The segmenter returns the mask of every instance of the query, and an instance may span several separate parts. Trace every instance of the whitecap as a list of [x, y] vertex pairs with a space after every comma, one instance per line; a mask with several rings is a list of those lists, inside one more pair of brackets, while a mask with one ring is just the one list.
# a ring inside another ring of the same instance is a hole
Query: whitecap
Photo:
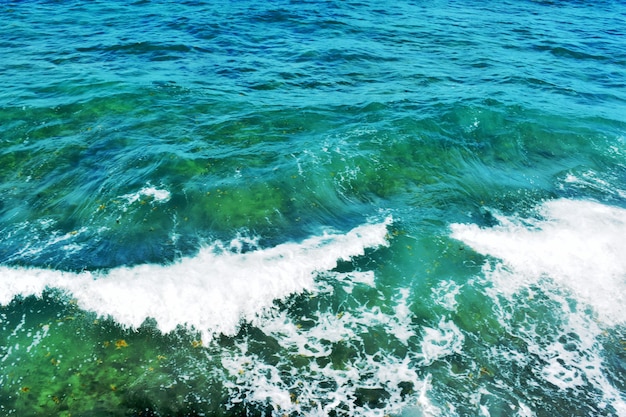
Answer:
[[168, 190], [155, 188], [155, 187], [148, 184], [136, 192], [120, 196], [119, 198], [127, 201], [129, 205], [130, 205], [144, 197], [150, 198], [152, 202], [163, 203], [167, 202], [171, 198], [171, 194]]
[[[599, 338], [614, 326], [622, 326], [626, 321], [626, 261], [624, 257], [626, 229], [626, 209], [585, 200], [558, 199], [546, 202], [539, 206], [535, 217], [495, 215], [500, 224], [490, 227], [481, 227], [471, 224], [455, 224], [451, 226], [453, 237], [462, 241], [478, 252], [489, 257], [483, 265], [482, 274], [491, 285], [486, 290], [497, 306], [494, 310], [506, 332], [526, 342], [528, 352], [527, 357], [512, 359], [522, 365], [529, 364], [528, 358], [540, 358], [531, 371], [551, 386], [563, 391], [584, 392], [589, 383], [602, 394], [602, 399], [597, 405], [601, 408], [609, 404], [621, 415], [626, 415], [626, 405], [618, 389], [607, 379], [604, 360]], [[516, 323], [507, 311], [506, 305], [524, 305], [531, 309], [536, 293], [549, 300], [558, 315], [558, 323], [553, 323], [549, 334], [542, 336], [535, 321]]]
[[482, 228], [474, 224], [451, 224], [452, 237], [462, 241], [478, 252], [499, 259], [503, 262], [501, 268], [508, 269], [515, 278], [502, 280], [499, 288], [513, 292], [520, 288], [547, 278], [552, 280], [563, 288], [571, 292], [577, 300], [593, 307], [600, 320], [610, 325], [626, 322], [626, 258], [623, 254], [626, 250], [626, 209], [583, 200], [558, 199], [546, 202], [539, 207], [537, 218], [522, 218], [518, 216], [495, 215], [500, 224], [493, 227]]
[[148, 319], [153, 319], [160, 331], [167, 334], [181, 325], [201, 331], [204, 342], [208, 342], [214, 334], [234, 335], [243, 321], [249, 321], [273, 305], [274, 301], [313, 288], [316, 274], [334, 268], [338, 260], [347, 260], [352, 257], [364, 254], [365, 249], [388, 244], [386, 236], [391, 217], [381, 222], [357, 227], [344, 234], [327, 233], [309, 238], [299, 243], [289, 242], [274, 247], [247, 252], [233, 252], [219, 242], [204, 248], [194, 257], [184, 258], [174, 264], [162, 265], [151, 264], [116, 268], [107, 271], [75, 273], [44, 269], [0, 267], [0, 304], [7, 304], [16, 296], [41, 296], [46, 289], [55, 288], [71, 294], [80, 308], [108, 317], [125, 326], [136, 329]]

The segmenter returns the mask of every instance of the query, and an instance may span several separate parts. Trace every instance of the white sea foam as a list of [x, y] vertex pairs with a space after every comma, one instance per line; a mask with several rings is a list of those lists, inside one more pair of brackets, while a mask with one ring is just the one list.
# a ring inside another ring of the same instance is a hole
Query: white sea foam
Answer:
[[168, 190], [162, 189], [158, 189], [148, 184], [135, 193], [131, 193], [122, 196], [119, 198], [127, 200], [129, 205], [141, 199], [142, 197], [151, 199], [154, 202], [162, 203], [166, 202], [171, 198], [171, 194]]
[[[267, 359], [256, 355], [244, 341], [224, 354], [222, 362], [227, 374], [225, 378], [231, 404], [246, 401], [265, 407], [273, 407], [276, 414], [316, 416], [326, 416], [341, 410], [340, 414], [368, 417], [382, 417], [386, 415], [401, 415], [439, 416], [445, 413], [428, 398], [431, 389], [430, 376], [420, 375], [418, 365], [423, 359], [417, 352], [407, 351], [406, 355], [398, 355], [382, 346], [369, 352], [363, 351], [365, 343], [377, 343], [369, 340], [373, 328], [379, 335], [378, 339], [407, 345], [419, 337], [413, 314], [410, 309], [410, 289], [403, 288], [392, 294], [385, 304], [393, 308], [383, 310], [378, 306], [369, 306], [365, 303], [351, 310], [339, 313], [331, 306], [312, 312], [310, 316], [292, 317], [289, 309], [272, 310], [254, 321], [254, 326], [278, 343], [283, 350], [276, 363], [268, 364]], [[353, 294], [353, 288], [368, 284], [380, 299], [387, 297], [368, 278], [363, 279], [362, 273], [326, 273], [324, 279], [317, 282], [311, 297], [326, 297], [326, 281], [338, 282], [347, 294]], [[438, 348], [440, 359], [459, 349], [457, 342]], [[442, 319], [443, 327], [453, 333], [457, 340], [463, 337], [456, 334], [454, 325]], [[355, 349], [358, 353], [344, 356], [339, 352], [343, 349]], [[252, 398], [250, 392], [256, 393]]]
[[503, 261], [502, 267], [511, 271], [514, 278], [500, 283], [502, 287], [509, 286], [512, 292], [523, 286], [547, 277], [573, 294], [577, 300], [593, 307], [599, 319], [610, 325], [626, 322], [626, 248], [626, 210], [590, 201], [560, 199], [544, 203], [538, 210], [539, 218], [527, 218], [496, 216], [500, 224], [494, 227], [482, 228], [472, 224], [452, 224], [452, 237], [462, 241], [481, 254], [493, 256]]
[[436, 328], [424, 327], [424, 336], [421, 343], [422, 355], [422, 361], [424, 365], [429, 365], [436, 361], [452, 354], [461, 352], [464, 340], [464, 336], [456, 325], [451, 321], [446, 321], [442, 318]]
[[[316, 325], [310, 328], [301, 327], [288, 317], [287, 311], [274, 311], [254, 322], [265, 334], [274, 338], [289, 354], [281, 356], [279, 363], [270, 366], [265, 359], [249, 351], [245, 343], [226, 353], [222, 359], [222, 364], [229, 376], [225, 385], [230, 390], [229, 397], [232, 404], [244, 401], [273, 407], [277, 414], [316, 416], [326, 416], [340, 410], [349, 415], [380, 417], [400, 413], [414, 401], [412, 411], [424, 416], [442, 415], [441, 411], [432, 404], [428, 397], [430, 386], [430, 377], [419, 377], [411, 354], [404, 357], [398, 357], [383, 350], [370, 354], [363, 352], [345, 359], [344, 364], [336, 365], [329, 361], [333, 354], [333, 346], [359, 346], [363, 343], [362, 336], [371, 326], [379, 326], [388, 334], [394, 334], [397, 326], [405, 326], [405, 293], [401, 290], [393, 314], [384, 314], [378, 309], [370, 311], [365, 306], [351, 314], [347, 313], [338, 315], [330, 311], [317, 313]], [[385, 392], [375, 407], [355, 401], [360, 392]], [[291, 357], [300, 357], [301, 366], [296, 370], [289, 361]], [[403, 394], [402, 385], [411, 387], [411, 403]]]
[[[531, 357], [542, 358], [532, 372], [548, 383], [562, 390], [586, 390], [585, 385], [592, 384], [603, 396], [598, 408], [611, 404], [618, 415], [626, 415], [626, 403], [620, 393], [607, 379], [603, 356], [598, 340], [604, 330], [626, 322], [626, 307], [624, 297], [626, 289], [626, 259], [623, 255], [626, 248], [626, 210], [590, 201], [561, 199], [542, 203], [537, 212], [538, 216], [534, 218], [509, 217], [497, 215], [500, 224], [489, 228], [481, 228], [475, 225], [452, 224], [452, 236], [464, 242], [480, 253], [499, 259], [486, 261], [482, 274], [494, 286], [486, 289], [498, 307], [494, 311], [498, 316], [500, 324], [510, 333], [525, 341]], [[506, 305], [532, 304], [536, 292], [541, 292], [543, 297], [548, 297], [555, 306], [561, 306], [558, 326], [548, 335], [538, 339], [540, 332], [535, 321], [519, 323], [512, 319]], [[527, 357], [513, 359], [522, 366]]]
[[16, 296], [41, 295], [46, 288], [56, 288], [71, 294], [81, 308], [113, 319], [123, 325], [137, 328], [149, 318], [154, 319], [161, 332], [168, 333], [181, 324], [202, 332], [203, 340], [208, 341], [215, 332], [232, 335], [238, 330], [241, 320], [250, 320], [273, 305], [274, 301], [313, 287], [316, 273], [334, 268], [338, 260], [363, 254], [366, 248], [386, 245], [387, 225], [392, 221], [389, 217], [383, 222], [359, 226], [345, 234], [329, 233], [309, 238], [299, 243], [285, 243], [274, 247], [245, 253], [228, 250], [218, 243], [203, 249], [194, 258], [185, 258], [171, 265], [144, 265], [111, 269], [107, 272], [91, 272], [73, 273], [42, 269], [0, 267], [0, 304], [7, 304]]
[[595, 190], [607, 195], [612, 195], [622, 199], [626, 197], [626, 191], [613, 185], [614, 181], [608, 181], [600, 174], [592, 170], [588, 170], [575, 175], [569, 172], [561, 181], [560, 188], [564, 190], [568, 188]]
[[450, 311], [456, 311], [457, 306], [458, 302], [457, 303], [456, 297], [460, 294], [461, 287], [453, 281], [446, 281], [444, 280], [432, 289], [433, 301], [437, 304]]

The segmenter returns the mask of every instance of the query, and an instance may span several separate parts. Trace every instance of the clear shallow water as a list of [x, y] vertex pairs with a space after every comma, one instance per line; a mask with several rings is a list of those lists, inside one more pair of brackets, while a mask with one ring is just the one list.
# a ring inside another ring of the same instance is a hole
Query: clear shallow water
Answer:
[[19, 2], [0, 5], [0, 408], [5, 415], [121, 416], [272, 415], [521, 416], [626, 415], [625, 245], [626, 219], [626, 75], [626, 5], [618, 3], [518, 2], [401, 3], [388, 6], [340, 2], [239, 2], [235, 4], [78, 2]]

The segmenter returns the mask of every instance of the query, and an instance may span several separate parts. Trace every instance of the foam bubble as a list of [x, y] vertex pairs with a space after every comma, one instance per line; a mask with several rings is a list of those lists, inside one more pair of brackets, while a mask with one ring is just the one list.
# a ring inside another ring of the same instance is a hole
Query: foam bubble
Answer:
[[626, 262], [624, 240], [626, 233], [626, 210], [590, 201], [559, 199], [545, 203], [538, 208], [538, 218], [522, 218], [515, 216], [496, 215], [499, 225], [488, 228], [482, 228], [472, 224], [452, 224], [452, 237], [462, 241], [481, 254], [493, 256], [503, 261], [503, 267], [511, 270], [515, 278], [502, 285], [513, 286], [512, 290], [547, 277], [569, 291], [580, 301], [593, 307], [599, 319], [608, 324], [623, 323], [626, 319]]
[[166, 202], [171, 198], [171, 194], [168, 190], [162, 189], [158, 189], [148, 184], [135, 193], [127, 194], [119, 198], [127, 200], [128, 204], [130, 205], [139, 200], [143, 197], [148, 197], [154, 202], [162, 203]]
[[429, 365], [436, 361], [454, 353], [461, 353], [464, 340], [464, 336], [456, 325], [451, 321], [446, 321], [442, 318], [436, 328], [424, 327], [424, 336], [421, 344], [422, 354], [422, 361], [424, 365]]
[[460, 292], [462, 288], [453, 281], [447, 281], [442, 281], [432, 289], [433, 301], [437, 304], [450, 311], [456, 311], [458, 303], [456, 299]]
[[16, 296], [40, 296], [46, 288], [56, 288], [71, 294], [81, 308], [113, 319], [123, 325], [137, 328], [149, 318], [154, 319], [161, 332], [167, 333], [182, 325], [200, 330], [206, 343], [215, 332], [230, 335], [237, 333], [241, 320], [251, 320], [258, 314], [271, 307], [275, 300], [313, 288], [315, 273], [335, 268], [337, 260], [363, 255], [365, 248], [386, 245], [387, 225], [392, 221], [389, 217], [383, 222], [359, 226], [345, 234], [329, 233], [307, 239], [299, 243], [286, 243], [270, 248], [243, 253], [229, 250], [219, 243], [202, 249], [194, 258], [185, 258], [171, 265], [145, 265], [115, 268], [104, 272], [87, 272], [76, 273], [39, 269], [0, 267], [0, 304], [7, 304]]

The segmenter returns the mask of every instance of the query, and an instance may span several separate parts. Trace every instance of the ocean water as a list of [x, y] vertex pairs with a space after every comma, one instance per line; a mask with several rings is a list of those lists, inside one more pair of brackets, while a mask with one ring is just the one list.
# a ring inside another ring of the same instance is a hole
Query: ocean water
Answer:
[[0, 1], [0, 416], [162, 417], [229, 416], [626, 416], [626, 4], [622, 1], [277, 1], [197, 2], [46, 1]]

